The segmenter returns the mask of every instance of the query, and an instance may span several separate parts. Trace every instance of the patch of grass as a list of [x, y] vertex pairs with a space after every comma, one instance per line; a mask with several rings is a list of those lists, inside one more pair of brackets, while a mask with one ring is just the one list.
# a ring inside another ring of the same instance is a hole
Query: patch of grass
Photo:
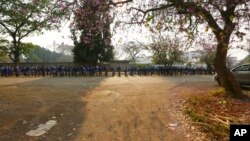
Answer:
[[224, 88], [217, 88], [219, 89], [212, 90], [211, 93], [214, 97], [215, 96], [225, 97], [225, 92]]
[[250, 118], [249, 114], [250, 108], [250, 102], [246, 102], [239, 100], [231, 98], [224, 97], [224, 90], [220, 89], [218, 89], [213, 91], [209, 94], [201, 96], [190, 97], [186, 102], [184, 106], [184, 110], [183, 112], [190, 118], [191, 122], [194, 126], [197, 126], [200, 131], [205, 133], [207, 137], [214, 141], [224, 141], [229, 140], [229, 125], [232, 124], [239, 123], [250, 124]]

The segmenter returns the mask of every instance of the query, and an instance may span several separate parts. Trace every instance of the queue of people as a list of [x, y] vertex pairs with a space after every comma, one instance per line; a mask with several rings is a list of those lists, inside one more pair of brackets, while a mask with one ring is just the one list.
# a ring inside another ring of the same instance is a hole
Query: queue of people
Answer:
[[105, 66], [65, 66], [61, 65], [57, 66], [53, 65], [49, 66], [44, 65], [40, 66], [36, 66], [32, 65], [32, 66], [15, 67], [9, 66], [0, 66], [0, 75], [4, 77], [14, 76], [18, 77], [21, 75], [30, 77], [31, 76], [37, 77], [41, 76], [45, 77], [46, 76], [52, 76], [56, 77], [58, 76], [62, 77], [67, 76], [69, 77], [74, 76], [122, 76], [120, 75], [128, 76], [132, 76], [136, 75], [141, 76], [150, 76], [157, 75], [161, 76], [168, 75], [174, 76], [179, 75], [191, 75], [200, 74], [198, 75], [205, 74], [214, 74], [214, 69], [210, 68], [200, 67], [175, 66], [170, 68], [162, 66], [128, 66], [124, 68], [120, 67], [121, 66], [116, 67], [112, 66], [109, 67]]

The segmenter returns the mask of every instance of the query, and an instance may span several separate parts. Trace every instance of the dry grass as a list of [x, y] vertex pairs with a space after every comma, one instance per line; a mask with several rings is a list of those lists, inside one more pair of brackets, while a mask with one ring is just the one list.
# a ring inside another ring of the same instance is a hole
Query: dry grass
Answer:
[[[228, 98], [224, 97], [223, 92], [225, 92], [221, 89], [216, 89], [209, 93], [209, 94], [201, 96], [193, 96], [187, 100], [184, 106], [184, 112], [192, 121], [191, 123], [197, 126], [202, 132], [206, 133], [206, 136], [212, 140], [217, 141], [225, 141], [229, 140], [229, 125], [232, 124], [250, 124], [250, 102], [247, 102], [243, 100]], [[246, 95], [250, 92], [246, 91], [245, 93]]]

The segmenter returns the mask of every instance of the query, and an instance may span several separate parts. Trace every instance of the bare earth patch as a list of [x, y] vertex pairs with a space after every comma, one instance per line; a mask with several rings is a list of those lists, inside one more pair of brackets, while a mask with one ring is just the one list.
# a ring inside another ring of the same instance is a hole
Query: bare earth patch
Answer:
[[[58, 78], [49, 77], [41, 78], [0, 78], [0, 140], [9, 141], [28, 141], [38, 140], [45, 141], [54, 141], [58, 140], [65, 141], [125, 141], [162, 141], [205, 140], [205, 135], [199, 132], [190, 125], [182, 113], [182, 106], [187, 98], [193, 95], [205, 95], [205, 92], [218, 87], [212, 80], [211, 76], [200, 76], [150, 77], [92, 77], [74, 77], [70, 78], [66, 77]], [[57, 124], [41, 136], [34, 137], [25, 135], [28, 131], [37, 129], [38, 126], [45, 123], [50, 120], [56, 120]]]

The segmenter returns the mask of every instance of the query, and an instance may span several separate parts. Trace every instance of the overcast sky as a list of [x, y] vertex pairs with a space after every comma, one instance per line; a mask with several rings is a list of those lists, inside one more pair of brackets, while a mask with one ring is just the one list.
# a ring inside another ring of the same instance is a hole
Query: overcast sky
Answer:
[[42, 47], [47, 48], [53, 51], [54, 50], [53, 45], [54, 43], [59, 44], [61, 44], [63, 42], [68, 45], [73, 45], [73, 42], [70, 37], [70, 29], [68, 28], [69, 26], [69, 22], [67, 23], [63, 23], [61, 28], [60, 28], [58, 32], [57, 30], [51, 31], [43, 31], [44, 33], [40, 35], [36, 35], [36, 34], [30, 36], [23, 39], [24, 42], [31, 42]]

